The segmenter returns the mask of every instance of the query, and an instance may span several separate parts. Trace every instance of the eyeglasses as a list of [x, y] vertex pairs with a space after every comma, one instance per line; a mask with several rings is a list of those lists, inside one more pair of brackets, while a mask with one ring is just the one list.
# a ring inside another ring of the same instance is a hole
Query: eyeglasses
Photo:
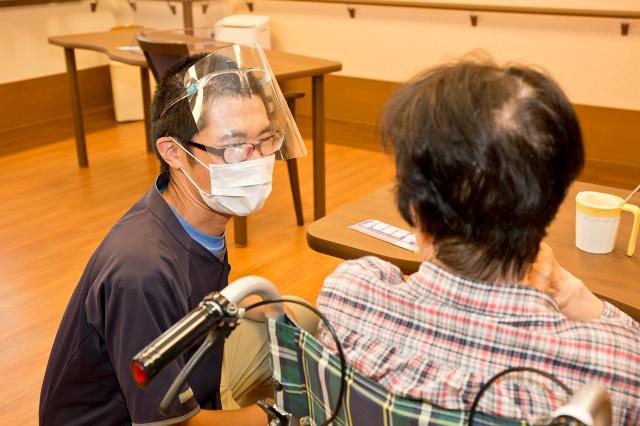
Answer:
[[273, 154], [281, 148], [284, 140], [284, 134], [278, 131], [274, 131], [265, 136], [261, 137], [254, 143], [246, 141], [232, 144], [219, 148], [208, 146], [191, 141], [187, 144], [220, 157], [227, 163], [238, 163], [246, 160], [251, 157], [252, 153], [257, 149], [262, 156], [268, 156]]

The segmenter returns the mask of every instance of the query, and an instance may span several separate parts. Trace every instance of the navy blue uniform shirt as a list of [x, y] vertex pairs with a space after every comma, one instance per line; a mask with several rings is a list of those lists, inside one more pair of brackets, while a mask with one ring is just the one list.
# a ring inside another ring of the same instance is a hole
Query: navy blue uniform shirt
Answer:
[[[159, 414], [158, 407], [165, 392], [198, 345], [169, 365], [157, 376], [146, 390], [139, 389], [131, 377], [129, 362], [136, 353], [194, 308], [206, 294], [223, 289], [227, 284], [229, 267], [225, 257], [223, 261], [189, 237], [168, 205], [154, 186], [128, 211], [110, 231], [91, 258], [69, 302], [54, 342], [41, 391], [39, 416], [41, 425], [117, 425], [167, 423], [183, 421], [196, 414], [201, 407], [219, 408], [219, 390], [222, 348], [213, 351], [199, 366], [175, 402], [168, 418]], [[167, 177], [161, 175], [156, 182], [159, 187], [166, 185]]]

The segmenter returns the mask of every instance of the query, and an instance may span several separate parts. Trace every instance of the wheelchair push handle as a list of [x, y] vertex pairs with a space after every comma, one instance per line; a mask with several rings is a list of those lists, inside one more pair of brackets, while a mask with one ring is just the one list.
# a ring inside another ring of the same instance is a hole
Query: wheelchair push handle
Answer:
[[558, 422], [553, 424], [568, 424], [561, 421], [577, 421], [578, 424], [590, 426], [610, 426], [612, 423], [612, 403], [606, 388], [603, 384], [594, 382], [585, 384], [575, 392], [569, 403], [561, 407], [552, 413], [552, 417]]
[[[146, 388], [152, 379], [169, 363], [215, 328], [225, 326], [225, 318], [238, 318], [239, 313], [236, 304], [248, 296], [255, 294], [265, 299], [279, 299], [279, 293], [274, 284], [263, 278], [255, 276], [248, 276], [237, 280], [220, 292], [207, 295], [198, 306], [134, 356], [130, 364], [132, 375], [136, 383], [142, 388]], [[277, 318], [283, 315], [283, 307], [278, 304], [265, 315]]]

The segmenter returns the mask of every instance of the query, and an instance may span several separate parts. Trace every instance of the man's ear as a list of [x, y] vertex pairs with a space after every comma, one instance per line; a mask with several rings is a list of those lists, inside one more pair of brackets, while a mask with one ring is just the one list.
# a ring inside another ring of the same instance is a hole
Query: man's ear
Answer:
[[170, 137], [160, 137], [156, 142], [157, 150], [159, 154], [163, 159], [171, 168], [178, 169], [184, 166], [184, 152], [181, 148], [176, 145], [179, 143]]

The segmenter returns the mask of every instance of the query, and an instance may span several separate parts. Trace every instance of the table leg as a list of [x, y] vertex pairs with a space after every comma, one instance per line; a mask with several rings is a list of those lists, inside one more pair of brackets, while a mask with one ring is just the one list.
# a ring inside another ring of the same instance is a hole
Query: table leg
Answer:
[[84, 168], [88, 167], [88, 160], [82, 112], [80, 101], [80, 96], [74, 50], [73, 48], [64, 48], [67, 74], [69, 79], [70, 94], [74, 131], [76, 146], [77, 156], [79, 167]]
[[146, 140], [147, 152], [150, 153], [154, 152], [153, 147], [153, 138], [151, 132], [151, 128], [150, 107], [151, 99], [150, 90], [150, 86], [149, 69], [145, 67], [140, 67], [140, 75], [142, 91], [143, 105], [143, 110], [145, 133]]
[[312, 126], [313, 148], [313, 171], [314, 193], [314, 219], [317, 220], [325, 216], [326, 212], [325, 181], [325, 126], [324, 103], [324, 75], [312, 76]]
[[247, 216], [234, 216], [233, 220], [234, 224], [234, 243], [235, 247], [246, 247], [247, 243]]
[[183, 28], [187, 29], [188, 27], [189, 29], [193, 28], [193, 15], [192, 2], [188, 1], [184, 1], [182, 2], [183, 8]]

